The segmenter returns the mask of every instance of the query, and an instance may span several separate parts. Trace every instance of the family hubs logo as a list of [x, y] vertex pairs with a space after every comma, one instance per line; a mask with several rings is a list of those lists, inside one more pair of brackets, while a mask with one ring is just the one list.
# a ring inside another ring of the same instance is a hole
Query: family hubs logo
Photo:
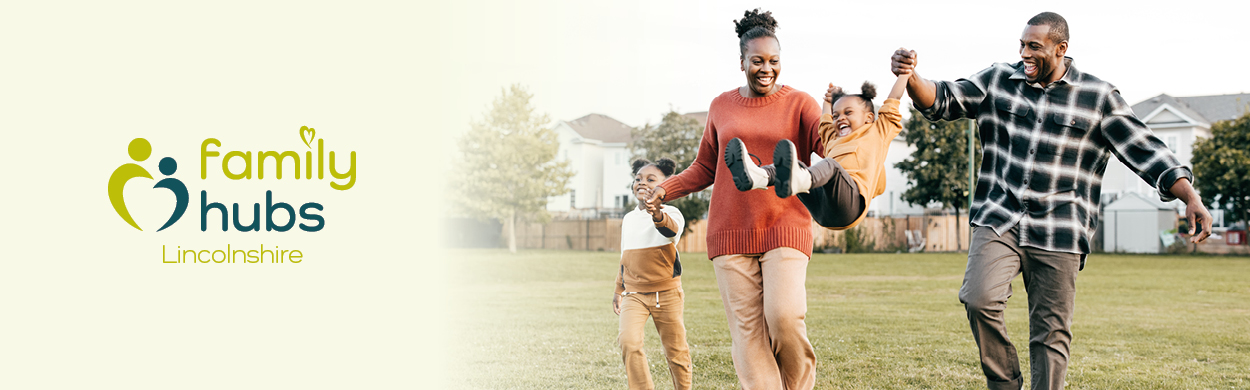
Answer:
[[[208, 179], [210, 158], [221, 157], [221, 171], [225, 178], [232, 180], [266, 180], [267, 161], [272, 169], [272, 180], [283, 180], [285, 166], [289, 166], [290, 176], [297, 180], [313, 180], [316, 167], [316, 179], [323, 180], [328, 166], [331, 179], [329, 185], [333, 190], [346, 191], [355, 185], [356, 151], [351, 151], [346, 170], [339, 171], [335, 152], [329, 151], [327, 164], [324, 138], [316, 140], [315, 157], [313, 143], [316, 136], [315, 129], [303, 125], [299, 130], [300, 138], [309, 150], [301, 154], [295, 151], [228, 151], [223, 154], [216, 148], [222, 148], [222, 142], [214, 137], [203, 140], [200, 147], [201, 180]], [[303, 203], [298, 209], [285, 202], [274, 202], [273, 190], [265, 190], [264, 213], [261, 212], [261, 203], [252, 203], [252, 218], [242, 218], [240, 203], [234, 203], [230, 209], [223, 203], [209, 201], [208, 189], [200, 190], [200, 231], [205, 232], [214, 213], [220, 217], [222, 231], [228, 231], [231, 226], [239, 232], [261, 231], [261, 220], [264, 219], [264, 231], [288, 232], [300, 219], [299, 229], [308, 232], [316, 232], [325, 228], [324, 206], [316, 202]], [[108, 194], [111, 205], [124, 222], [138, 230], [144, 230], [130, 215], [123, 193], [126, 183], [137, 178], [154, 179], [148, 170], [136, 163], [147, 161], [153, 150], [151, 143], [143, 138], [134, 138], [128, 146], [128, 155], [133, 162], [126, 163], [115, 169], [108, 181]], [[265, 250], [262, 244], [260, 251], [231, 251], [229, 244], [226, 250], [207, 251], [179, 250], [178, 261], [163, 261], [168, 262], [198, 261], [203, 262], [234, 262], [236, 257], [246, 262], [263, 262], [266, 254], [273, 254], [272, 261], [280, 262], [285, 258], [297, 263], [302, 254], [297, 250], [291, 251]], [[157, 231], [165, 230], [180, 220], [187, 210], [190, 198], [188, 189], [182, 181], [173, 177], [179, 167], [174, 157], [162, 157], [158, 164], [158, 171], [166, 177], [158, 181], [153, 188], [169, 189], [175, 196], [175, 203], [170, 217]], [[243, 168], [237, 172], [230, 169], [231, 161], [241, 160]], [[286, 223], [275, 223], [275, 216], [285, 216]], [[250, 224], [243, 224], [241, 220], [251, 220]], [[164, 244], [161, 254], [164, 260]]]

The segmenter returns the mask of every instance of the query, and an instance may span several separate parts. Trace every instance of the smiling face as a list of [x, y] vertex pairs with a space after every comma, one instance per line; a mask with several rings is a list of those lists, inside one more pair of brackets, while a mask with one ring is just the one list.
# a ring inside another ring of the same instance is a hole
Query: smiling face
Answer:
[[635, 196], [640, 200], [640, 205], [648, 197], [644, 195], [644, 189], [649, 191], [653, 189], [665, 180], [667, 176], [663, 174], [659, 168], [653, 164], [648, 164], [637, 171], [632, 188]]
[[760, 37], [748, 42], [746, 52], [742, 54], [740, 68], [746, 74], [747, 84], [746, 97], [761, 97], [770, 95], [779, 89], [776, 81], [780, 72], [780, 49], [778, 39], [771, 37]]
[[1026, 79], [1032, 83], [1039, 83], [1043, 86], [1060, 79], [1067, 70], [1063, 60], [1067, 47], [1067, 41], [1054, 42], [1050, 33], [1051, 26], [1046, 25], [1027, 25], [1020, 40], [1020, 55], [1024, 63]]
[[833, 106], [831, 114], [836, 131], [837, 137], [843, 137], [849, 134], [854, 130], [872, 122], [875, 120], [875, 114], [870, 111], [865, 105], [863, 99], [858, 96], [850, 95], [838, 99]]

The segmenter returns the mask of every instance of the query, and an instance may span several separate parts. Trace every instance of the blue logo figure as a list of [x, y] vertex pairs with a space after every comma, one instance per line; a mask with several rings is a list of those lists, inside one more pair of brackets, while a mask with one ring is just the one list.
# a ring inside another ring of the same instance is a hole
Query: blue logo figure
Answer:
[[[170, 218], [158, 231], [158, 232], [172, 225], [181, 218], [188, 206], [189, 200], [189, 193], [183, 182], [175, 178], [168, 177], [159, 181], [153, 188], [165, 188], [171, 190], [174, 194], [176, 198], [176, 206], [174, 211]], [[167, 176], [173, 175], [177, 169], [177, 163], [172, 157], [166, 157], [161, 159], [158, 166], [160, 172]]]

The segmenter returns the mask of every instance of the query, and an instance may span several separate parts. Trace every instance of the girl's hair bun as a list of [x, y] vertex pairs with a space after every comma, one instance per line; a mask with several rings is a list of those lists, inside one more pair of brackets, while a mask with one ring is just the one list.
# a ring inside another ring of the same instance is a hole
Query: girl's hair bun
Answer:
[[675, 170], [676, 164], [673, 160], [666, 158], [660, 158], [654, 163], [659, 170], [666, 176], [671, 176]]
[[651, 164], [651, 162], [645, 159], [637, 159], [632, 162], [632, 173], [636, 175], [640, 169], [646, 166]]
[[861, 96], [866, 100], [870, 101], [876, 97], [877, 93], [875, 85], [867, 81], [865, 81], [861, 87]]

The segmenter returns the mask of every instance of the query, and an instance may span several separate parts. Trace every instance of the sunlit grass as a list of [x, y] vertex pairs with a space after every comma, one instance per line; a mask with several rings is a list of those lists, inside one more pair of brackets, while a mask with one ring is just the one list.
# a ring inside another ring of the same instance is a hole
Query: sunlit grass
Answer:
[[[1067, 381], [1069, 389], [1250, 389], [1250, 258], [1091, 255], [1086, 269], [1079, 274], [1072, 357]], [[618, 253], [559, 251], [524, 251], [514, 255], [498, 250], [451, 250], [454, 272], [447, 295], [429, 299], [448, 299], [456, 309], [448, 319], [454, 327], [451, 379], [461, 388], [502, 389], [625, 389], [625, 375], [616, 343], [617, 319], [610, 304]], [[967, 256], [960, 254], [885, 254], [833, 255], [817, 254], [808, 267], [808, 333], [818, 357], [817, 389], [983, 389], [985, 385], [963, 308], [957, 297]], [[694, 363], [694, 382], [697, 389], [737, 389], [725, 318], [710, 263], [702, 253], [683, 254], [687, 333]], [[1006, 322], [1021, 354], [1023, 372], [1028, 376], [1026, 291], [1017, 276]], [[645, 345], [657, 389], [672, 387], [655, 330], [648, 322]]]

